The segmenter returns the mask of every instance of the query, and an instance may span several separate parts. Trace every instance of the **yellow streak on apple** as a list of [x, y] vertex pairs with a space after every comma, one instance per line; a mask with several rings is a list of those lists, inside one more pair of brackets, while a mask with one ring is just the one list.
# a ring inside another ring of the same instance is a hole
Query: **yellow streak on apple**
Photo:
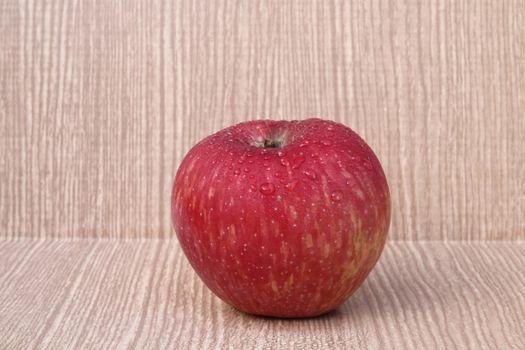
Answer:
[[308, 248], [312, 248], [313, 246], [313, 241], [312, 236], [311, 234], [307, 234], [306, 237], [306, 247]]

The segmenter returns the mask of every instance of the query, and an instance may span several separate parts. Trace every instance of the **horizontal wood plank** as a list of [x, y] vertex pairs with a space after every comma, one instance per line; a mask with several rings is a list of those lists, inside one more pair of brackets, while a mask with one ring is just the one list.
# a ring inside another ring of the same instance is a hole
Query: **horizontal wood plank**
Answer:
[[252, 118], [301, 119], [315, 115], [343, 122], [361, 134], [377, 153], [384, 166], [391, 187], [393, 206], [392, 239], [525, 239], [525, 3], [519, 0], [474, 2], [461, 0], [401, 1], [208, 1], [176, 0], [128, 1], [4, 0], [0, 2], [0, 237], [83, 237], [164, 238], [170, 236], [169, 201], [171, 183], [182, 157], [198, 140], [226, 126]]
[[355, 295], [335, 312], [318, 318], [301, 320], [283, 320], [255, 317], [243, 314], [226, 305], [205, 288], [189, 265], [176, 241], [164, 240], [134, 241], [87, 240], [67, 241], [30, 240], [0, 241], [0, 348], [5, 349], [215, 349], [323, 349], [524, 349], [525, 342], [525, 244], [521, 242], [452, 243], [432, 242], [389, 242], [378, 265]]

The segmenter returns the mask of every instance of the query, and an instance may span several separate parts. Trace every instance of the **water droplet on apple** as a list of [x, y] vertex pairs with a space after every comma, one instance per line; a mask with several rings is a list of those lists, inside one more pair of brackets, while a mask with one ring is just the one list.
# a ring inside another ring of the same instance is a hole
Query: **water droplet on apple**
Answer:
[[369, 160], [365, 159], [364, 161], [363, 159], [363, 163], [362, 161], [364, 167], [369, 170], [372, 170], [373, 168], [372, 164]]
[[282, 179], [283, 178], [283, 174], [280, 172], [278, 171], [274, 173], [274, 176], [279, 179]]
[[331, 193], [331, 197], [332, 201], [336, 202], [341, 200], [343, 198], [343, 194], [339, 191], [336, 190]]
[[277, 154], [279, 157], [284, 157], [285, 155], [286, 154], [282, 151], [278, 151]]
[[235, 169], [234, 172], [235, 175], [238, 175], [242, 172], [238, 169]]
[[304, 157], [296, 157], [298, 158], [294, 159], [292, 168], [294, 169], [298, 169], [304, 162], [305, 161]]
[[299, 180], [292, 180], [292, 181], [288, 183], [285, 186], [284, 184], [285, 189], [290, 190], [288, 191], [293, 191], [297, 184], [298, 184]]
[[249, 173], [250, 172], [250, 168], [246, 167], [244, 168], [244, 172]]
[[250, 190], [252, 191], [256, 191], [257, 189], [256, 185], [252, 184], [251, 186], [250, 184]]
[[288, 159], [284, 158], [281, 158], [280, 161], [281, 165], [285, 166], [285, 167], [289, 165], [290, 164]]
[[311, 152], [311, 157], [314, 158], [315, 158], [319, 157], [319, 153], [315, 152], [313, 152], [312, 154]]
[[307, 177], [312, 180], [315, 180], [317, 177], [316, 173], [313, 170], [309, 169], [305, 169], [303, 172], [303, 174]]
[[269, 183], [264, 183], [262, 184], [261, 184], [259, 189], [262, 194], [266, 195], [270, 195], [274, 193], [275, 191], [275, 187], [273, 184]]
[[321, 140], [321, 144], [325, 146], [330, 146], [332, 145], [332, 141], [325, 139], [326, 140]]

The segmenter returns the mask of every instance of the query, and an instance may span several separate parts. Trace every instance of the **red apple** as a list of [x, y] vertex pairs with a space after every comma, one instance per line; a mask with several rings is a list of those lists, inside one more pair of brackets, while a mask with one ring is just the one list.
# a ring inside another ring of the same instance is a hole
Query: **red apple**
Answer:
[[189, 261], [204, 283], [220, 298], [238, 309], [251, 314], [281, 317], [306, 317], [319, 315], [334, 309], [348, 298], [362, 283], [377, 261], [384, 247], [390, 220], [390, 199], [388, 185], [379, 161], [367, 144], [351, 129], [339, 123], [318, 119], [310, 119], [302, 121], [282, 121], [260, 120], [241, 123], [222, 130], [204, 139], [190, 150], [179, 167], [172, 190], [172, 220], [180, 244]]

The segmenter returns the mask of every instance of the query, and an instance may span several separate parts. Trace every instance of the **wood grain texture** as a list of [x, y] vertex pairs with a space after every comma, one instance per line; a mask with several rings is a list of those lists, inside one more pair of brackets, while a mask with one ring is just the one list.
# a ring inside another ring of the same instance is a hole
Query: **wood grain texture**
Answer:
[[202, 137], [233, 123], [263, 117], [292, 119], [319, 116], [343, 122], [361, 134], [376, 151], [386, 170], [393, 197], [392, 239], [525, 239], [525, 3], [519, 0], [474, 2], [470, 1], [224, 1], [55, 1], [2, 0], [0, 4], [0, 235], [4, 237], [88, 237], [161, 238], [170, 236], [169, 201], [171, 181], [184, 154]]
[[441, 242], [390, 242], [376, 268], [355, 295], [337, 311], [319, 318], [300, 320], [283, 320], [248, 316], [231, 308], [212, 295], [198, 279], [174, 240], [78, 240], [0, 241], [0, 349], [235, 349], [434, 349], [524, 349], [525, 342], [525, 244], [516, 242], [445, 243]]

